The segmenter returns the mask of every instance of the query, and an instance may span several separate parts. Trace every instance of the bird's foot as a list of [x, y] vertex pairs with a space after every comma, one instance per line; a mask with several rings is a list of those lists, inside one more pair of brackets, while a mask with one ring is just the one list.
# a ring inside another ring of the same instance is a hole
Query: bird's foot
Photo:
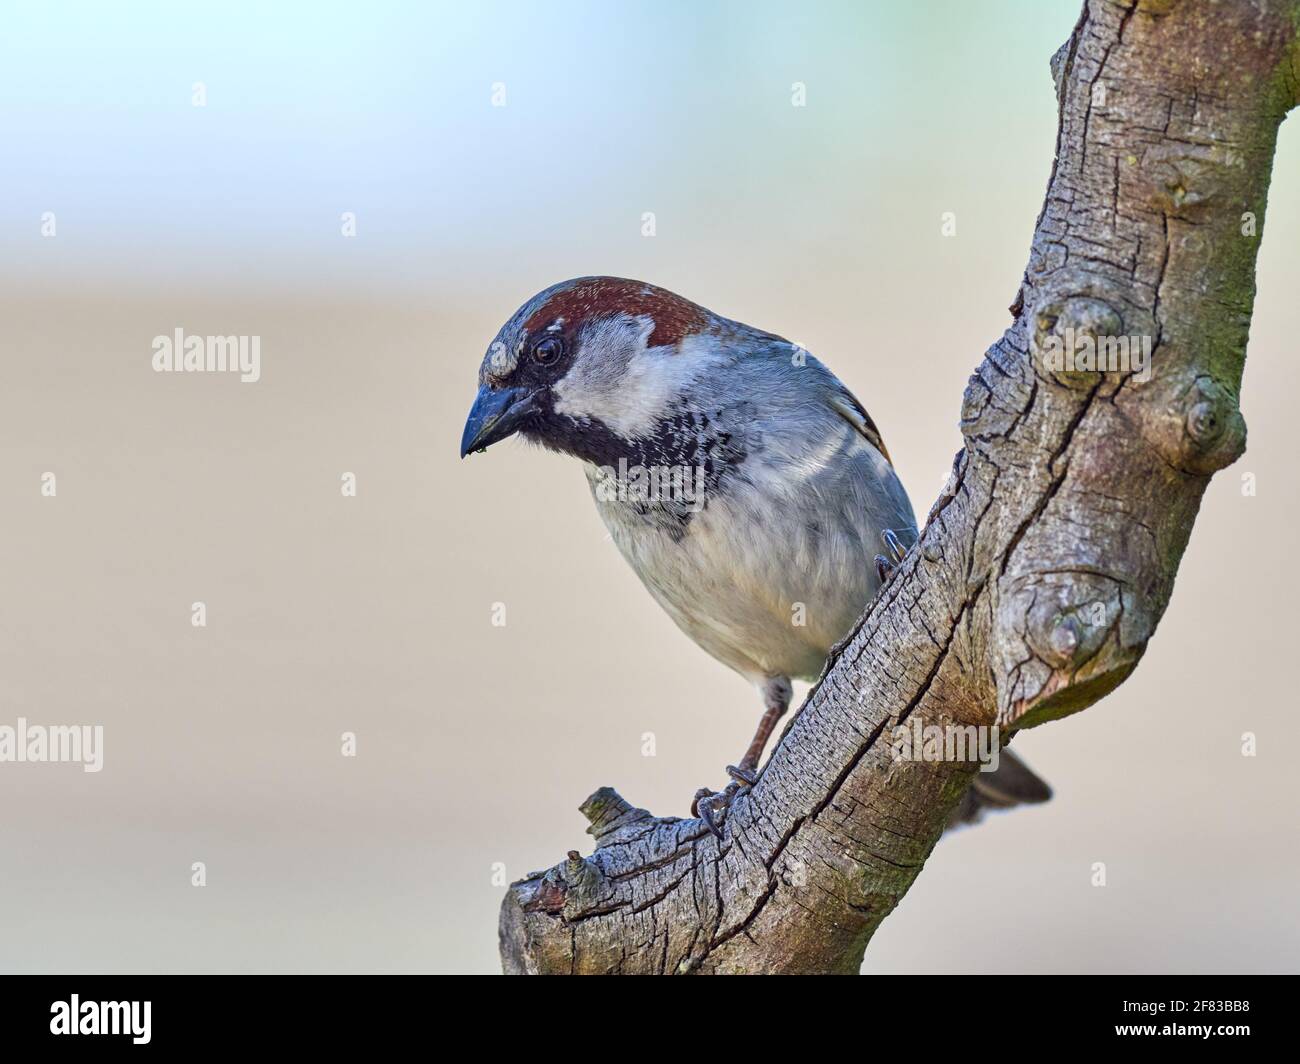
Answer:
[[706, 787], [700, 788], [696, 793], [691, 805], [692, 816], [698, 817], [719, 840], [723, 838], [722, 828], [732, 800], [740, 793], [757, 782], [757, 772], [745, 766], [727, 765], [726, 770], [732, 781], [721, 791], [715, 792]]
[[889, 552], [889, 556], [881, 555], [876, 555], [874, 559], [880, 581], [883, 584], [906, 554], [907, 548], [894, 530], [886, 529], [881, 532], [881, 538]]

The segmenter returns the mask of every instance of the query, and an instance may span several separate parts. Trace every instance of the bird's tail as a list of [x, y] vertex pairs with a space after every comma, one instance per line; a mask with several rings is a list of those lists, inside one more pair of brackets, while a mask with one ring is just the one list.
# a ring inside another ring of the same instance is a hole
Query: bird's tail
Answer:
[[1047, 801], [1052, 795], [1051, 787], [1007, 748], [1000, 752], [997, 770], [990, 772], [979, 772], [950, 817], [947, 825], [948, 829], [979, 822], [986, 811], [1007, 809], [1024, 804], [1035, 804]]

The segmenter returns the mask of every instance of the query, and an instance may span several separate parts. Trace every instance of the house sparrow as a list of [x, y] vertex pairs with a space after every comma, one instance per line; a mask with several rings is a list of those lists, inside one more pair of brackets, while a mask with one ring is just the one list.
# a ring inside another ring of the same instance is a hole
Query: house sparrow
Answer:
[[[719, 838], [728, 802], [740, 788], [753, 784], [765, 745], [792, 698], [791, 679], [816, 679], [834, 645], [849, 633], [891, 569], [917, 537], [914, 514], [875, 423], [858, 400], [826, 367], [797, 344], [711, 312], [671, 292], [642, 282], [610, 277], [585, 277], [556, 284], [528, 300], [499, 331], [481, 364], [478, 392], [460, 442], [461, 457], [514, 435], [581, 460], [600, 515], [618, 548], [661, 607], [698, 645], [759, 688], [764, 710], [754, 737], [721, 793], [701, 787], [691, 808]], [[981, 773], [957, 816], [969, 822], [983, 807], [1046, 799], [1051, 792], [1021, 763], [1003, 752], [998, 772]]]

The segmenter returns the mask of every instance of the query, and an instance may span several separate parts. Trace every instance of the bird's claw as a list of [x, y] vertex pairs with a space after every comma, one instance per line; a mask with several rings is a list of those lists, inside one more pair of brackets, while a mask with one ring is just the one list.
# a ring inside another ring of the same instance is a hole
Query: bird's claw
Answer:
[[720, 840], [722, 839], [722, 822], [725, 815], [725, 805], [721, 817], [717, 808], [718, 800], [722, 798], [725, 792], [717, 793], [705, 787], [698, 790], [692, 802], [691, 809], [692, 815], [700, 819], [712, 833]]
[[889, 576], [906, 555], [907, 548], [894, 530], [885, 528], [880, 535], [889, 552], [889, 557], [882, 555], [876, 555], [874, 559], [879, 579], [882, 584], [886, 581]]
[[895, 531], [891, 529], [884, 529], [881, 534], [882, 540], [889, 550], [893, 561], [896, 564], [902, 561], [906, 553], [907, 549]]
[[705, 825], [720, 841], [723, 837], [723, 825], [732, 800], [743, 790], [748, 789], [757, 779], [756, 773], [746, 768], [729, 765], [726, 770], [733, 780], [721, 792], [715, 792], [705, 786], [697, 790], [691, 805], [691, 814], [701, 820]]

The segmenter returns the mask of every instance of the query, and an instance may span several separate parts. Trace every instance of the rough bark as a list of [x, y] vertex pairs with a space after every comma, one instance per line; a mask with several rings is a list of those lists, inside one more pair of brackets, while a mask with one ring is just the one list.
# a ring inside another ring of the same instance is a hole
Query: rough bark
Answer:
[[[889, 739], [898, 723], [1000, 725], [1004, 735], [1082, 710], [1116, 687], [1134, 670], [1162, 615], [1209, 476], [1243, 453], [1246, 433], [1238, 399], [1254, 293], [1254, 273], [1278, 125], [1300, 98], [1300, 0], [1089, 0], [1069, 40], [1051, 60], [1061, 115], [1055, 164], [1010, 325], [970, 378], [960, 413], [965, 444], [920, 538], [828, 667], [776, 748], [756, 787], [734, 802], [721, 843], [696, 820], [656, 818], [603, 788], [583, 804], [597, 848], [512, 885], [502, 907], [499, 942], [507, 973], [856, 973], [870, 938], [916, 877], [973, 775], [971, 763], [896, 760]], [[1061, 369], [1046, 353], [1069, 330], [1079, 337], [1150, 337], [1152, 373]]]

